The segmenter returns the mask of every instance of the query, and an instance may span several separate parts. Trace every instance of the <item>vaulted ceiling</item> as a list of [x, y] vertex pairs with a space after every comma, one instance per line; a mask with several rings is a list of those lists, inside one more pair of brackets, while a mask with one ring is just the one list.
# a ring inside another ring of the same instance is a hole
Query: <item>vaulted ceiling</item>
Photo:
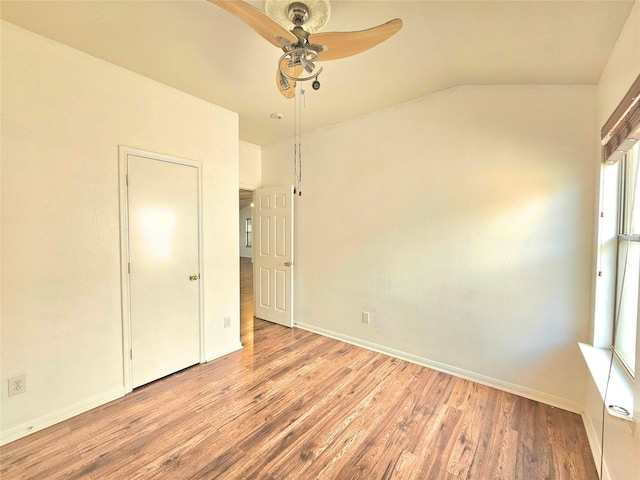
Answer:
[[[366, 29], [396, 17], [403, 20], [404, 28], [388, 41], [360, 55], [322, 63], [321, 90], [306, 88], [302, 130], [310, 131], [458, 85], [521, 84], [596, 84], [633, 4], [632, 0], [507, 1], [331, 0], [331, 18], [322, 31], [345, 31]], [[276, 63], [282, 53], [233, 16], [205, 0], [156, 1], [152, 0], [54, 1], [2, 0], [0, 14], [4, 20], [231, 110], [239, 113], [241, 139], [259, 145], [264, 145], [293, 135], [293, 101], [284, 99], [275, 88]], [[271, 113], [283, 113], [284, 119], [270, 119]], [[264, 1], [253, 1], [252, 6], [263, 9]]]

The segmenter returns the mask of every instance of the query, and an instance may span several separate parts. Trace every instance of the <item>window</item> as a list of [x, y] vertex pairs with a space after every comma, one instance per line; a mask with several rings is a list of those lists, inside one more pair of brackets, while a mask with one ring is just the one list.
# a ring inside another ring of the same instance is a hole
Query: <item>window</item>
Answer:
[[640, 74], [601, 130], [602, 166], [600, 173], [600, 197], [598, 229], [597, 273], [594, 285], [594, 313], [592, 345], [580, 343], [581, 350], [608, 413], [623, 420], [632, 421], [637, 417], [637, 411], [634, 407], [634, 390], [639, 380], [635, 376], [635, 367], [640, 364], [637, 353], [640, 256], [640, 185], [636, 177], [640, 168]]
[[619, 225], [617, 240], [617, 265], [614, 337], [612, 341], [614, 351], [619, 359], [632, 376], [634, 375], [636, 350], [636, 335], [638, 319], [638, 292], [640, 273], [640, 200], [640, 190], [638, 186], [638, 174], [640, 158], [640, 143], [636, 143], [631, 149], [626, 152], [620, 163], [619, 174], [620, 178], [618, 219]]
[[252, 231], [251, 218], [246, 218], [245, 221], [245, 247], [249, 247], [248, 248], [252, 247]]
[[601, 181], [601, 208], [599, 230], [598, 276], [600, 280], [596, 282], [596, 321], [594, 325], [594, 345], [602, 348], [611, 347], [620, 364], [633, 376], [635, 375], [638, 322], [638, 291], [640, 275], [640, 209], [638, 175], [640, 168], [640, 79], [639, 75], [601, 130], [603, 167]]

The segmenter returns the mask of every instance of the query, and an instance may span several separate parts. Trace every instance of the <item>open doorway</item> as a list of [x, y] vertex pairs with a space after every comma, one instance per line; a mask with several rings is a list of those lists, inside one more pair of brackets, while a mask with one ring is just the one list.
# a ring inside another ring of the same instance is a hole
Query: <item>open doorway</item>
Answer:
[[253, 292], [253, 263], [252, 259], [253, 253], [253, 221], [252, 216], [253, 190], [239, 189], [239, 248], [240, 256], [239, 260], [240, 264], [240, 339], [243, 346], [246, 347], [253, 344], [254, 313]]

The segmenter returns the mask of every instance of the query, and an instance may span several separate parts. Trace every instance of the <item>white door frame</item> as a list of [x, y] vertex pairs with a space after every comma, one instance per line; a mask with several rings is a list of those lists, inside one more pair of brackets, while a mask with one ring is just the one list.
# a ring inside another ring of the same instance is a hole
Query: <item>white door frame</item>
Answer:
[[200, 352], [200, 363], [205, 363], [204, 342], [204, 306], [203, 295], [204, 287], [202, 215], [202, 162], [193, 161], [119, 145], [119, 197], [120, 219], [120, 248], [122, 328], [123, 378], [125, 394], [133, 390], [131, 352], [132, 344], [130, 306], [130, 293], [129, 264], [130, 260], [127, 185], [128, 155], [133, 155], [153, 160], [166, 162], [193, 167], [197, 169], [198, 185], [197, 201], [198, 205], [198, 267], [200, 278], [198, 283], [199, 295]]

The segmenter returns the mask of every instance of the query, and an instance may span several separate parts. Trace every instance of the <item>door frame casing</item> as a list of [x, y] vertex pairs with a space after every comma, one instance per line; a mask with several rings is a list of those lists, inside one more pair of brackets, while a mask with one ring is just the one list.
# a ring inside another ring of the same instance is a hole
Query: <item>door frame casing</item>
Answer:
[[133, 390], [131, 350], [132, 348], [131, 319], [130, 305], [131, 307], [129, 266], [130, 258], [127, 178], [128, 166], [128, 156], [133, 155], [156, 161], [172, 163], [196, 168], [197, 172], [198, 262], [199, 279], [198, 284], [198, 293], [199, 329], [200, 363], [205, 363], [204, 340], [204, 300], [203, 296], [205, 276], [203, 270], [203, 257], [202, 166], [200, 162], [133, 148], [128, 146], [118, 145], [119, 165], [119, 204], [120, 226], [120, 257], [121, 291], [122, 341], [123, 369], [123, 382], [125, 395]]

